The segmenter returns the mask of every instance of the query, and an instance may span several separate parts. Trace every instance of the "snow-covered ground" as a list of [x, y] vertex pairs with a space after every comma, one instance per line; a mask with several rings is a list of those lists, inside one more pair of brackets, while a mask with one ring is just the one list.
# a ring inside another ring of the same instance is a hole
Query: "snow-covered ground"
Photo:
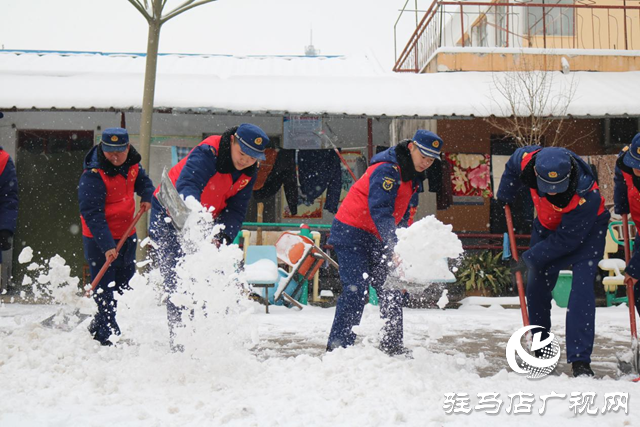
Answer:
[[[274, 305], [267, 316], [263, 307], [242, 293], [243, 272], [237, 268], [242, 252], [235, 246], [217, 248], [211, 239], [219, 229], [211, 225], [211, 216], [205, 212], [189, 218], [198, 224], [185, 233], [187, 256], [176, 268], [180, 292], [170, 297], [193, 312], [178, 340], [186, 346], [183, 354], [169, 351], [166, 311], [157, 270], [132, 278], [132, 289], [118, 301], [118, 318], [123, 334], [112, 347], [101, 347], [87, 332], [89, 317], [78, 324], [71, 314], [95, 311], [92, 300], [76, 294], [77, 282], [60, 256], [48, 261], [32, 260], [33, 251], [23, 250], [19, 262], [29, 263], [31, 275], [24, 282], [38, 298], [53, 301], [51, 305], [0, 303], [0, 426], [310, 426], [485, 426], [527, 425], [600, 426], [640, 425], [640, 409], [632, 406], [640, 389], [630, 376], [617, 377], [616, 353], [630, 353], [627, 310], [625, 306], [597, 309], [596, 342], [593, 367], [598, 378], [570, 378], [566, 364], [561, 362], [557, 374], [533, 381], [510, 371], [504, 354], [508, 339], [521, 325], [520, 309], [506, 309], [496, 303], [504, 300], [468, 300], [457, 310], [405, 309], [405, 345], [413, 350], [414, 359], [387, 356], [377, 349], [382, 324], [377, 306], [367, 305], [361, 325], [355, 329], [359, 336], [355, 347], [324, 353], [335, 309], [309, 306], [300, 311]], [[555, 307], [552, 312], [553, 330], [563, 343], [566, 309]], [[55, 313], [60, 324], [41, 323]], [[621, 408], [610, 403], [626, 404], [626, 410]]]
[[[86, 330], [88, 320], [71, 331], [43, 327], [39, 322], [56, 311], [53, 306], [5, 304], [0, 308], [0, 426], [226, 426], [371, 426], [510, 425], [521, 422], [531, 425], [629, 426], [640, 425], [640, 409], [634, 405], [640, 386], [630, 381], [630, 377], [615, 378], [615, 352], [628, 348], [626, 307], [597, 309], [597, 353], [593, 366], [600, 379], [571, 378], [564, 374], [531, 381], [510, 371], [503, 353], [508, 337], [521, 325], [520, 310], [466, 305], [456, 310], [405, 310], [405, 342], [414, 352], [414, 359], [390, 358], [376, 349], [380, 324], [378, 307], [367, 305], [359, 333], [362, 338], [355, 347], [326, 354], [324, 349], [334, 313], [332, 308], [306, 307], [301, 311], [275, 306], [267, 316], [262, 306], [252, 302], [238, 319], [238, 329], [251, 331], [251, 339], [239, 347], [224, 341], [219, 346], [213, 333], [209, 352], [170, 354], [164, 307], [153, 301], [137, 301], [130, 306], [121, 303], [120, 323], [128, 342], [111, 347], [99, 347]], [[578, 414], [571, 408], [571, 394], [595, 392], [598, 415]], [[628, 415], [622, 411], [602, 413], [605, 393], [620, 392], [629, 393]], [[478, 393], [499, 393], [498, 401], [503, 401], [498, 416], [474, 409], [478, 402]], [[470, 414], [455, 413], [445, 404], [445, 393], [468, 394]], [[509, 395], [519, 393], [536, 399], [525, 414], [514, 414]], [[564, 340], [564, 309], [555, 307], [552, 314], [556, 331]], [[545, 413], [540, 415], [541, 398], [554, 392], [567, 396], [548, 400]], [[126, 298], [147, 297], [144, 291], [134, 290]], [[562, 356], [560, 370], [568, 372]], [[220, 319], [210, 318], [213, 328]]]

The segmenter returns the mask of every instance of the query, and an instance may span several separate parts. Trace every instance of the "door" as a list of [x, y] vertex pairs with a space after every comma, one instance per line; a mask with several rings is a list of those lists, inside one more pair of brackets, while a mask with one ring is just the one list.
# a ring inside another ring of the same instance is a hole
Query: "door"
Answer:
[[83, 160], [86, 153], [93, 145], [93, 131], [68, 131], [24, 130], [18, 132], [18, 143], [16, 163], [20, 202], [16, 235], [14, 240], [13, 273], [13, 283], [21, 284], [28, 264], [18, 264], [18, 256], [24, 247], [29, 246], [34, 250], [33, 262], [40, 264], [57, 254], [64, 258], [71, 269], [71, 275], [82, 279], [84, 260], [82, 236], [77, 194], [79, 180], [83, 170]]

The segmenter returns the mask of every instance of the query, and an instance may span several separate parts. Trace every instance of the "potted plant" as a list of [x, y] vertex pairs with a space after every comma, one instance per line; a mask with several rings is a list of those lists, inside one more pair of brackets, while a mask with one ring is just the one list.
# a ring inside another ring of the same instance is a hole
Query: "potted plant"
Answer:
[[503, 294], [511, 282], [511, 273], [509, 267], [502, 260], [502, 251], [494, 255], [491, 251], [481, 251], [483, 252], [467, 253], [463, 259], [456, 273], [457, 283], [465, 286], [467, 295], [496, 296]]

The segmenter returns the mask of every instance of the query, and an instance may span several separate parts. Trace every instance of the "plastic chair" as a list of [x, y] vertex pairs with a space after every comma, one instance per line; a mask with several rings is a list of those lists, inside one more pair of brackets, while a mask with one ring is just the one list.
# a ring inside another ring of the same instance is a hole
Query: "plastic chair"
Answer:
[[622, 231], [622, 222], [618, 221], [614, 221], [609, 224], [608, 231], [606, 235], [604, 257], [598, 264], [599, 268], [609, 272], [609, 276], [603, 278], [602, 282], [605, 292], [607, 307], [615, 304], [628, 303], [628, 297], [616, 297], [618, 286], [624, 286], [624, 276], [623, 272], [626, 268], [626, 264], [624, 260], [617, 258], [610, 258], [610, 254], [614, 254], [618, 252], [620, 244], [624, 244], [623, 240], [619, 239], [619, 235]]
[[278, 260], [275, 246], [269, 245], [251, 245], [246, 248], [245, 268], [245, 272], [247, 276], [247, 283], [256, 288], [264, 288], [264, 300], [266, 313], [269, 314], [269, 303], [268, 288], [274, 287], [279, 280], [278, 265]]

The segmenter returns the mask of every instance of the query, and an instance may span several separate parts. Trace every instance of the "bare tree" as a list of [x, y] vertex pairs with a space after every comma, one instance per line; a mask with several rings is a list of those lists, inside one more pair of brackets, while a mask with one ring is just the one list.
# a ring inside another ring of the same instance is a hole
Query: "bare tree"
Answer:
[[[128, 0], [143, 16], [149, 24], [145, 74], [139, 146], [142, 159], [141, 164], [147, 171], [149, 170], [150, 144], [151, 139], [156, 77], [160, 32], [162, 25], [169, 20], [190, 9], [217, 0], [186, 0], [180, 5], [163, 15], [164, 10], [168, 0]], [[146, 215], [145, 213], [144, 228], [143, 233], [146, 237]]]
[[485, 119], [489, 123], [506, 137], [516, 142], [519, 146], [530, 145], [538, 145], [553, 146], [562, 145], [566, 147], [576, 142], [567, 143], [564, 138], [568, 129], [565, 122], [568, 117], [567, 113], [576, 91], [577, 85], [573, 76], [566, 78], [562, 77], [562, 81], [557, 84], [553, 81], [558, 77], [557, 73], [547, 70], [544, 64], [539, 64], [532, 60], [523, 59], [510, 71], [503, 73], [493, 73], [493, 86], [491, 90], [491, 97], [499, 112], [499, 118], [494, 115]]

